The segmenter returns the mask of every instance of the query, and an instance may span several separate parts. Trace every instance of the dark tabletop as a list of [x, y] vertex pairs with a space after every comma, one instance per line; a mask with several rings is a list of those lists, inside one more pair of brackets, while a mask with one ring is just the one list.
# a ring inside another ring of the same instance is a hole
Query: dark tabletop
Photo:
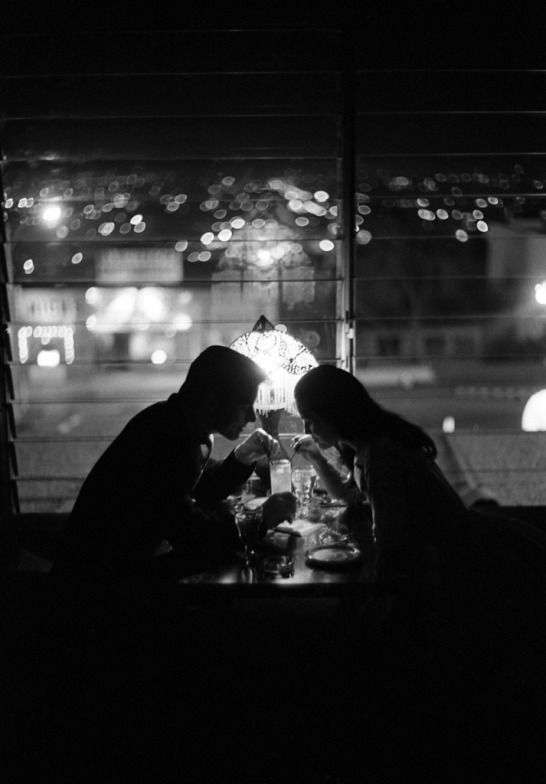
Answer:
[[[188, 595], [219, 594], [227, 596], [259, 596], [288, 595], [314, 597], [342, 597], [356, 590], [366, 591], [366, 586], [373, 587], [375, 577], [375, 548], [370, 530], [369, 521], [363, 513], [345, 514], [344, 524], [334, 532], [331, 525], [331, 510], [326, 510], [315, 524], [301, 518], [293, 527], [302, 531], [301, 537], [270, 530], [247, 565], [241, 551], [233, 561], [204, 572], [183, 578], [177, 585]], [[316, 565], [309, 561], [310, 550], [327, 545], [336, 544], [350, 548], [347, 552], [347, 562], [337, 561]], [[294, 569], [285, 576], [268, 572], [267, 559], [278, 555], [292, 557]]]

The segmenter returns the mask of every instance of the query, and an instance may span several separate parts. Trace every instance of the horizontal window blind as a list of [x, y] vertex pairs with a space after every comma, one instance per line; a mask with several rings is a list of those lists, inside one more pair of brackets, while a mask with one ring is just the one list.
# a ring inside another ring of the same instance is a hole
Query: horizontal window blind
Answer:
[[[319, 359], [352, 368], [379, 400], [427, 428], [443, 446], [442, 458], [452, 480], [491, 485], [502, 503], [545, 503], [541, 435], [521, 432], [523, 410], [529, 397], [544, 386], [544, 233], [546, 171], [543, 48], [532, 44], [541, 28], [522, 12], [512, 25], [500, 26], [502, 9], [496, 9], [497, 34], [488, 15], [474, 9], [465, 23], [446, 6], [445, 24], [433, 32], [431, 7], [414, 5], [400, 11], [395, 25], [378, 9], [331, 12], [332, 24], [320, 26], [315, 15], [292, 30], [288, 23], [257, 29], [148, 30], [41, 33], [13, 36], [4, 41], [1, 124], [3, 207], [2, 314], [8, 337], [3, 346], [2, 432], [3, 484], [12, 488], [9, 508], [24, 511], [68, 511], [88, 470], [126, 421], [142, 407], [177, 390], [192, 359], [209, 343], [228, 344], [264, 315], [303, 341]], [[284, 435], [302, 424], [286, 416]]]

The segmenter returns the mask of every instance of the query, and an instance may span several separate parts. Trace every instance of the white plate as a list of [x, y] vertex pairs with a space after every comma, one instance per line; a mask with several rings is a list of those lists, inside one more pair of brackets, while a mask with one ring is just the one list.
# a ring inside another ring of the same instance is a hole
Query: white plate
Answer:
[[360, 550], [352, 545], [340, 543], [335, 543], [314, 547], [306, 551], [306, 560], [309, 565], [319, 567], [332, 569], [345, 567], [360, 562], [362, 555]]

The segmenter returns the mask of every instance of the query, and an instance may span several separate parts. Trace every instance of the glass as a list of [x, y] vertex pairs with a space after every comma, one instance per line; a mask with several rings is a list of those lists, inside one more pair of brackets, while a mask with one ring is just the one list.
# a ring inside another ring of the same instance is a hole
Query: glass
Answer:
[[292, 477], [291, 464], [288, 459], [272, 460], [270, 466], [271, 492], [272, 493], [292, 492]]
[[346, 526], [342, 520], [342, 517], [346, 507], [341, 505], [329, 508], [321, 517], [321, 522], [325, 524], [326, 528], [320, 533], [319, 538], [320, 542], [325, 545], [330, 544], [348, 542], [350, 537]]
[[243, 546], [245, 566], [249, 566], [254, 556], [259, 543], [262, 520], [262, 514], [261, 509], [256, 510], [240, 509], [235, 513], [235, 520], [241, 542]]
[[292, 482], [298, 505], [298, 511], [303, 512], [309, 505], [314, 484], [316, 478], [316, 474], [314, 469], [310, 467], [306, 468], [295, 469], [292, 474]]
[[244, 510], [247, 504], [249, 504], [258, 495], [257, 490], [259, 481], [259, 478], [256, 473], [253, 473], [246, 483], [245, 483], [232, 492], [226, 499], [230, 507], [234, 514]]

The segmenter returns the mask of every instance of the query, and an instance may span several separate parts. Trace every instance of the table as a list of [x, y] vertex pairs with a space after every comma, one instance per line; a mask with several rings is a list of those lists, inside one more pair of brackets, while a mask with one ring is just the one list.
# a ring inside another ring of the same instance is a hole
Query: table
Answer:
[[[357, 594], [372, 593], [375, 585], [375, 568], [376, 554], [374, 542], [369, 533], [369, 526], [362, 516], [357, 511], [346, 515], [346, 524], [351, 543], [358, 547], [362, 554], [360, 562], [341, 569], [312, 568], [307, 562], [306, 554], [309, 549], [324, 543], [324, 533], [328, 531], [328, 525], [320, 520], [304, 535], [298, 536], [269, 532], [259, 552], [250, 565], [246, 566], [242, 557], [208, 571], [182, 578], [177, 584], [186, 597], [222, 596], [226, 597], [263, 597], [286, 596], [314, 598], [341, 598]], [[289, 576], [269, 575], [264, 571], [263, 564], [265, 556], [275, 554], [290, 554], [294, 560], [293, 573]]]

